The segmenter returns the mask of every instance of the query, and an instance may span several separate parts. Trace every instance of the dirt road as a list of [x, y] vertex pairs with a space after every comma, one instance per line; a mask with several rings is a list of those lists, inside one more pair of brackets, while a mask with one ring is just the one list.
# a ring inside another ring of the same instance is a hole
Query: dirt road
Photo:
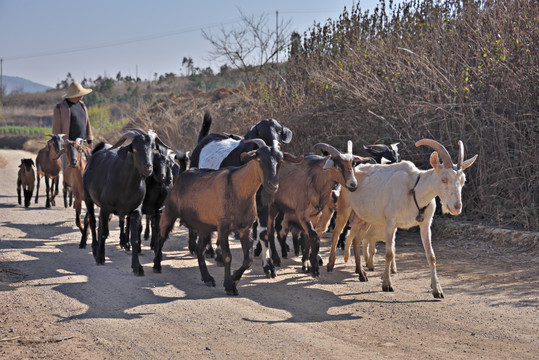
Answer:
[[[428, 267], [418, 234], [399, 234], [397, 241], [398, 274], [393, 277], [395, 293], [382, 293], [380, 279], [383, 262], [383, 244], [379, 243], [374, 272], [368, 272], [369, 282], [359, 283], [352, 261], [345, 264], [339, 251], [335, 270], [328, 274], [323, 267], [318, 281], [302, 273], [299, 258], [285, 259], [275, 279], [265, 279], [259, 258], [241, 279], [238, 297], [226, 296], [223, 286], [223, 269], [208, 261], [210, 273], [216, 278], [217, 288], [206, 287], [201, 281], [196, 259], [188, 253], [185, 228], [176, 228], [164, 248], [163, 272], [157, 275], [151, 271], [153, 255], [145, 241], [141, 258], [146, 276], [136, 278], [130, 270], [130, 256], [120, 249], [117, 219], [113, 219], [106, 247], [107, 260], [105, 266], [96, 266], [90, 248], [79, 249], [80, 232], [75, 226], [73, 209], [65, 209], [59, 198], [56, 207], [46, 210], [44, 197], [27, 209], [16, 203], [16, 171], [22, 157], [35, 157], [22, 151], [0, 150], [0, 358], [5, 359], [288, 359], [509, 359], [539, 359], [539, 259], [537, 249], [495, 246], [472, 238], [435, 238], [433, 242], [438, 262], [438, 274], [446, 298], [439, 300], [431, 296]], [[237, 268], [241, 257], [238, 243], [233, 240], [233, 268]], [[321, 255], [326, 261], [329, 251], [329, 233], [321, 244]]]

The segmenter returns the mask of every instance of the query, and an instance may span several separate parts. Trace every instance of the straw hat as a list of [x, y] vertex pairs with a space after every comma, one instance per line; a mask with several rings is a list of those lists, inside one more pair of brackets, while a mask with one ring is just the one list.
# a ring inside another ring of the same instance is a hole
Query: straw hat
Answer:
[[67, 99], [86, 95], [92, 92], [94, 90], [90, 89], [86, 89], [81, 86], [81, 84], [76, 81], [73, 81], [70, 85], [68, 89], [68, 93], [63, 96], [63, 98]]

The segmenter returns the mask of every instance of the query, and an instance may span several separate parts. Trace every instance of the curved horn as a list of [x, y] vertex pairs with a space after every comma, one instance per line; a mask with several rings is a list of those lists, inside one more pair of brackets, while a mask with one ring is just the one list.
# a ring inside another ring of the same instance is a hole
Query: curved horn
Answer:
[[327, 152], [332, 156], [337, 156], [341, 154], [337, 149], [330, 145], [325, 143], [316, 143], [313, 148], [315, 149], [319, 149], [323, 150]]
[[462, 141], [460, 139], [458, 142], [459, 149], [457, 165], [457, 170], [459, 170], [462, 168], [462, 164], [464, 156], [464, 146]]
[[423, 139], [416, 142], [415, 145], [417, 147], [424, 145], [428, 146], [434, 149], [439, 155], [442, 159], [445, 168], [451, 168], [453, 165], [451, 158], [448, 152], [445, 147], [438, 142], [434, 140], [430, 139]]
[[168, 151], [168, 149], [172, 150], [172, 148], [166, 144], [157, 136], [155, 138], [155, 142], [159, 145], [165, 147]]
[[114, 149], [120, 146], [125, 142], [127, 138], [133, 139], [138, 134], [131, 132], [127, 132], [129, 133], [125, 133], [111, 148], [108, 149], [110, 150]]
[[244, 143], [253, 143], [257, 145], [259, 147], [257, 148], [262, 148], [263, 146], [267, 146], [263, 139], [258, 138], [254, 138], [254, 139], [245, 140]]

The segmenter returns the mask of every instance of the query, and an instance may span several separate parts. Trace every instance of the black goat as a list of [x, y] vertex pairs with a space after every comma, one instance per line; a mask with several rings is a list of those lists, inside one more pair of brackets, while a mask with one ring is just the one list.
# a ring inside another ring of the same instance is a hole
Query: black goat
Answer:
[[[240, 157], [241, 153], [254, 150], [257, 146], [245, 140], [257, 138], [261, 139], [269, 146], [280, 148], [279, 143], [289, 143], [292, 138], [292, 131], [274, 119], [265, 119], [250, 128], [243, 138], [237, 135], [214, 133], [208, 134], [212, 121], [210, 114], [207, 111], [204, 116], [203, 122], [198, 139], [198, 143], [193, 151], [190, 159], [192, 168], [198, 167], [199, 168], [220, 169], [228, 166], [241, 166], [242, 162]], [[267, 228], [267, 207], [261, 205], [263, 201], [262, 197], [263, 193], [263, 186], [257, 193], [256, 199], [257, 203], [258, 222], [261, 229]], [[194, 251], [196, 240], [196, 234], [190, 231], [189, 237], [190, 251]], [[276, 257], [276, 265], [280, 265], [280, 260], [273, 245], [272, 250]], [[220, 265], [222, 262], [222, 257], [218, 254], [216, 260]], [[211, 258], [213, 251], [210, 243], [208, 249]]]
[[[87, 214], [80, 246], [84, 248], [86, 244], [88, 221], [92, 232], [92, 251], [97, 264], [103, 265], [105, 261], [105, 240], [109, 234], [109, 215], [113, 214], [130, 217], [131, 242], [132, 250], [132, 270], [137, 275], [143, 275], [144, 271], [138, 259], [138, 251], [136, 251], [138, 229], [141, 218], [141, 206], [146, 193], [146, 178], [152, 175], [153, 169], [153, 151], [156, 147], [157, 136], [152, 130], [147, 134], [141, 130], [124, 134], [110, 149], [105, 149], [105, 143], [100, 143], [94, 149], [83, 176]], [[96, 222], [94, 208], [94, 203], [100, 207], [100, 217], [98, 234], [96, 238]], [[132, 140], [130, 144], [120, 147], [128, 138]]]
[[[152, 230], [150, 246], [153, 249], [159, 233], [159, 222], [165, 199], [173, 182], [172, 170], [174, 161], [169, 155], [168, 150], [158, 145], [159, 151], [153, 153], [153, 172], [151, 176], [146, 177], [146, 192], [141, 209], [142, 214], [146, 216], [146, 224], [145, 239], [148, 239], [150, 235], [150, 226]], [[120, 246], [129, 249], [130, 223], [129, 217], [127, 219], [127, 224], [124, 231], [124, 223], [125, 217], [120, 217]], [[138, 238], [140, 239], [142, 228], [140, 224]], [[136, 251], [141, 252], [139, 241]]]
[[400, 154], [398, 151], [398, 143], [394, 143], [390, 145], [381, 144], [365, 145], [363, 147], [375, 161], [379, 164], [388, 164], [393, 163], [400, 162], [401, 158], [400, 159]]
[[31, 159], [21, 159], [21, 163], [19, 167], [17, 182], [17, 186], [18, 202], [20, 206], [22, 204], [21, 197], [21, 186], [24, 193], [24, 206], [29, 207], [30, 205], [34, 187], [35, 180], [34, 161]]

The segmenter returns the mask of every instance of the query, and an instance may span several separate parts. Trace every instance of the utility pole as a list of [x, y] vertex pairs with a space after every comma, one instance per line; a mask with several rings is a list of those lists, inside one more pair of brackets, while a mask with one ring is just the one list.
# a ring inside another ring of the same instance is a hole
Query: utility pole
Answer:
[[0, 58], [0, 95], [4, 96], [3, 95], [4, 93], [3, 82], [3, 58]]
[[276, 12], [276, 61], [277, 65], [279, 62], [278, 58], [279, 48], [279, 39], [278, 22], [278, 9]]

